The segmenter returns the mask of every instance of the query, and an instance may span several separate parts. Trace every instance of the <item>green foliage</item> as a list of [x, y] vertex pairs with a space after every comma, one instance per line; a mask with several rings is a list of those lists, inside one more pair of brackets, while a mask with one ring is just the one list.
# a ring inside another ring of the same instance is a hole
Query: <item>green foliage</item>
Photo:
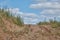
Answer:
[[51, 25], [52, 28], [55, 28], [60, 27], [60, 22], [56, 20], [52, 21], [54, 20], [49, 20], [49, 22], [40, 22], [36, 24], [41, 25]]
[[21, 18], [19, 17], [21, 16], [17, 16], [14, 20], [13, 18], [13, 23], [14, 23], [21, 26], [24, 24]]
[[38, 25], [48, 25], [50, 23], [43, 21], [45, 22], [39, 22]]
[[54, 28], [60, 27], [60, 22], [56, 20], [52, 21], [54, 20], [50, 20], [50, 25]]
[[19, 16], [15, 17], [12, 12], [11, 14], [9, 11], [5, 11], [4, 9], [0, 9], [0, 15], [2, 18], [6, 18], [8, 21], [9, 19], [12, 20], [13, 23], [17, 25], [22, 26], [24, 24], [22, 18]]

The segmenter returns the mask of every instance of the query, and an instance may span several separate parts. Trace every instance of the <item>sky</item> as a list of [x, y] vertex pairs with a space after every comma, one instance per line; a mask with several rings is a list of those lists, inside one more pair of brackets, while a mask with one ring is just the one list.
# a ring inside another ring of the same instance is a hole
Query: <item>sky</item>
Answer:
[[49, 21], [49, 19], [53, 19], [53, 21], [55, 16], [57, 21], [58, 20], [59, 22], [60, 18], [60, 0], [0, 0], [0, 7], [9, 8], [9, 10], [13, 13], [18, 16], [21, 16], [24, 21], [25, 24], [35, 24], [41, 21]]

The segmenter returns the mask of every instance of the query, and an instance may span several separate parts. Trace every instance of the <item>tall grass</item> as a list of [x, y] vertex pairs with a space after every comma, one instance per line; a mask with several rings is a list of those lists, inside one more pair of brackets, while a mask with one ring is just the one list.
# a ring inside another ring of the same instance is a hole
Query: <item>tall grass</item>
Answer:
[[60, 21], [55, 20], [53, 21], [54, 20], [49, 20], [49, 22], [46, 21], [37, 23], [39, 25], [51, 25], [52, 28], [55, 28], [60, 27]]
[[17, 18], [13, 17], [16, 19], [12, 19], [14, 24], [16, 24], [22, 26], [24, 23], [20, 16], [15, 17]]
[[19, 16], [15, 17], [12, 12], [11, 14], [10, 11], [5, 11], [4, 9], [0, 9], [0, 17], [1, 15], [3, 19], [4, 16], [4, 18], [11, 19], [13, 23], [17, 25], [22, 26], [24, 23], [21, 17]]

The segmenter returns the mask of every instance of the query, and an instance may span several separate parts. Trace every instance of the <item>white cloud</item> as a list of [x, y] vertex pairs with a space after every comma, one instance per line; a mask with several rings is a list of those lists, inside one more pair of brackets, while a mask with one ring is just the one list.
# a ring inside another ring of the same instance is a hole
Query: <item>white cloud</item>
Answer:
[[24, 16], [32, 16], [30, 17], [34, 16], [38, 16], [36, 14], [32, 13], [25, 13]]
[[16, 13], [20, 11], [20, 9], [18, 8], [11, 8], [7, 9], [7, 10], [13, 13]]
[[59, 2], [60, 0], [34, 0], [32, 1], [44, 2], [48, 1], [55, 2]]
[[34, 13], [26, 13], [22, 14], [24, 21], [27, 25], [27, 23], [30, 24], [35, 24], [38, 20], [38, 15]]
[[10, 13], [16, 16], [19, 16], [17, 15], [22, 16], [23, 12], [21, 12], [19, 8], [9, 8], [7, 9], [6, 10], [6, 11], [10, 11]]
[[44, 8], [50, 9], [48, 8], [59, 9], [60, 9], [60, 3], [56, 2], [46, 2], [42, 3], [32, 4], [31, 3], [30, 8], [40, 9], [39, 8], [41, 9]]
[[25, 24], [34, 24], [38, 21], [38, 17], [40, 16], [36, 15], [38, 14], [32, 13], [21, 12], [19, 8], [10, 8], [6, 10], [10, 11], [14, 16], [21, 16], [24, 21]]
[[32, 1], [41, 2], [46, 2], [48, 0], [34, 0]]
[[[54, 17], [59, 17], [60, 16], [60, 0], [34, 0], [33, 4], [30, 5], [30, 8], [37, 9], [37, 10], [42, 10], [40, 11], [40, 19], [39, 20], [43, 18], [46, 18], [47, 21], [48, 19], [54, 19]], [[41, 18], [41, 17], [43, 17]], [[34, 2], [35, 2], [35, 3]]]
[[26, 19], [24, 20], [25, 24], [36, 24], [38, 21], [38, 19], [28, 20], [30, 19]]
[[50, 20], [48, 19], [53, 19], [53, 21], [55, 16], [57, 21], [57, 18], [59, 21], [58, 16], [60, 19], [60, 10], [48, 9], [50, 10], [42, 10], [44, 11], [40, 12], [40, 16], [43, 15], [42, 17], [45, 17], [48, 22]]
[[60, 15], [60, 10], [56, 9], [57, 10], [51, 9], [47, 9], [49, 10], [44, 10], [41, 12], [39, 13], [41, 14], [45, 15], [43, 14], [50, 15]]

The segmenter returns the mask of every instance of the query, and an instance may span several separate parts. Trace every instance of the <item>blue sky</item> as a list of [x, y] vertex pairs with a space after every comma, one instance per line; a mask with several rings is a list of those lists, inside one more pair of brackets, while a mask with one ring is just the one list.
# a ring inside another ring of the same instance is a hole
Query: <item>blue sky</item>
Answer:
[[32, 0], [9, 0], [7, 5], [9, 6], [7, 7], [18, 8], [22, 11], [25, 12], [33, 12], [37, 13], [37, 10], [36, 10], [29, 8], [30, 4], [33, 3]]
[[[49, 19], [55, 19], [52, 17], [57, 17], [57, 20], [59, 20], [60, 16], [60, 0], [0, 0], [0, 6], [4, 7], [2, 6], [6, 7], [6, 4], [8, 9], [9, 7], [10, 11], [12, 10], [13, 14], [16, 10], [16, 15], [18, 15], [22, 16], [23, 19], [25, 24], [35, 24], [39, 22], [40, 21], [44, 21], [46, 17], [47, 22]], [[14, 9], [12, 9], [12, 8], [13, 8]]]

